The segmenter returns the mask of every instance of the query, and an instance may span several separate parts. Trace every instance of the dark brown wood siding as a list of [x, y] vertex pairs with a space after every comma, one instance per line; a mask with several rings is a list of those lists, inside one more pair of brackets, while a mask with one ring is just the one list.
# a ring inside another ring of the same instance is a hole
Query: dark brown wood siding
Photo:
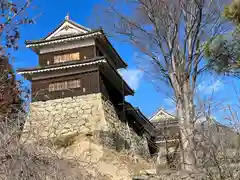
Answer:
[[[32, 81], [32, 101], [42, 101], [67, 97], [71, 97], [76, 96], [83, 95], [100, 92], [98, 83], [98, 71], [95, 71], [91, 72], [79, 74], [67, 76], [55, 78], [42, 80]], [[52, 83], [66, 81], [70, 80], [74, 80], [76, 79], [81, 79], [81, 88], [79, 88], [68, 90], [55, 91], [49, 92], [49, 84]], [[85, 88], [85, 93], [83, 89], [83, 88]]]
[[108, 50], [101, 44], [99, 40], [96, 40], [96, 55], [99, 56], [104, 56], [107, 60], [110, 65], [115, 69], [118, 69], [119, 66], [116, 61], [116, 57]]
[[113, 102], [113, 104], [117, 106], [122, 105], [122, 104], [124, 101], [124, 97], [120, 92], [121, 90], [116, 89], [108, 79], [107, 81], [107, 77], [106, 79], [100, 72], [100, 89], [103, 95], [107, 98], [112, 102]]
[[95, 57], [95, 47], [93, 46], [87, 46], [89, 47], [84, 47], [72, 49], [60, 51], [43, 54], [40, 54], [39, 57], [39, 64], [41, 67], [46, 66], [48, 65], [47, 62], [48, 61], [49, 61], [49, 65], [52, 65], [54, 64], [54, 56], [58, 55], [62, 55], [64, 54], [80, 52], [80, 60], [82, 60], [84, 59], [84, 55], [87, 59], [90, 59], [94, 57]]

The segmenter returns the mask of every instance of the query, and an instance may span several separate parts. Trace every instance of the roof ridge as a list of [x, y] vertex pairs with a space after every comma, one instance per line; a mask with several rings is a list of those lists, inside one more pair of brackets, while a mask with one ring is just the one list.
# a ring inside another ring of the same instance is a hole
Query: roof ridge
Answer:
[[53, 28], [55, 29], [51, 31], [46, 37], [42, 38], [43, 40], [47, 40], [47, 38], [51, 36], [51, 35], [55, 33], [53, 32], [57, 32], [55, 31], [62, 26], [65, 22], [67, 22], [73, 25], [74, 26], [75, 26], [86, 31], [91, 32], [92, 30], [91, 29], [79, 24], [79, 23], [76, 22], [66, 18], [62, 21], [61, 22], [58, 26], [55, 27], [57, 28]]
[[69, 19], [68, 21], [68, 19], [63, 22], [65, 22], [66, 21], [81, 28], [87, 31], [92, 31], [92, 29], [86, 27], [76, 22]]
[[160, 107], [149, 119], [149, 120], [153, 120], [151, 119], [155, 116], [161, 111], [166, 114], [173, 117], [177, 117], [167, 112], [164, 108]]
[[59, 25], [55, 28], [53, 28], [55, 29], [51, 31], [46, 37], [40, 39], [45, 40], [55, 32], [59, 27], [63, 25], [66, 20], [63, 21], [62, 20], [60, 24], [59, 22]]
[[97, 34], [102, 33], [101, 31], [97, 30], [93, 31], [92, 31], [88, 33], [74, 35], [70, 35], [66, 36], [58, 37], [52, 39], [46, 40], [45, 39], [39, 40], [26, 40], [25, 43], [26, 45], [35, 44], [48, 43], [57, 41], [64, 40], [72, 38], [76, 38], [81, 37], [89, 36]]

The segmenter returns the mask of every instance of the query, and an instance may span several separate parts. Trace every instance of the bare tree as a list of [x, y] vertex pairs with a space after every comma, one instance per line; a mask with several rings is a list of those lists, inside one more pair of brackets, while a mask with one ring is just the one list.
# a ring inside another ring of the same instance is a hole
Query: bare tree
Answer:
[[[219, 179], [223, 180], [228, 179], [237, 179], [239, 175], [239, 164], [240, 160], [239, 151], [239, 121], [237, 113], [238, 105], [236, 107], [220, 103], [212, 103], [205, 103], [202, 107], [202, 121], [198, 123], [196, 145], [196, 150], [198, 153], [198, 162], [202, 169], [210, 179]], [[215, 104], [219, 110], [226, 112], [226, 116], [223, 117], [222, 123], [225, 123], [226, 125], [220, 123], [216, 121], [213, 117], [213, 111]]]
[[1, 120], [4, 119], [4, 116], [8, 116], [18, 111], [23, 102], [20, 97], [21, 94], [20, 89], [20, 82], [17, 82], [13, 68], [10, 62], [11, 62], [10, 50], [18, 50], [18, 41], [20, 37], [20, 31], [19, 29], [21, 25], [28, 24], [32, 24], [33, 20], [27, 16], [27, 12], [29, 7], [31, 3], [31, 0], [24, 0], [15, 2], [11, 2], [6, 0], [2, 0], [0, 3], [1, 14], [0, 23], [0, 36], [1, 40], [0, 45], [0, 70], [1, 74], [0, 81], [1, 85], [0, 86], [0, 102], [1, 106], [0, 110], [1, 116]]
[[[23, 102], [22, 100], [20, 88], [20, 83], [16, 80], [14, 71], [12, 66], [10, 62], [11, 59], [10, 54], [11, 50], [18, 50], [18, 41], [20, 37], [20, 31], [19, 29], [21, 25], [34, 23], [32, 19], [28, 18], [27, 11], [30, 5], [31, 1], [27, 0], [12, 2], [6, 0], [2, 0], [0, 3], [1, 14], [0, 23], [0, 36], [1, 40], [0, 45], [0, 106], [0, 133], [3, 138], [8, 137], [15, 141], [19, 134], [14, 133], [10, 134], [17, 129], [14, 128], [19, 128], [23, 126], [23, 123], [20, 114], [24, 112]], [[5, 126], [8, 125], [9, 127]]]
[[[198, 172], [196, 173], [181, 171], [182, 175], [175, 169], [178, 165], [177, 159], [178, 143], [178, 137], [174, 136], [178, 131], [178, 122], [174, 120], [162, 121], [157, 122], [159, 133], [163, 139], [162, 142], [159, 158], [164, 158], [157, 168], [157, 175], [153, 176], [153, 179], [182, 179], [184, 175], [190, 179], [194, 177], [193, 179], [199, 179], [196, 177], [200, 175], [200, 179], [223, 180], [232, 180], [239, 179], [240, 159], [239, 153], [240, 143], [239, 126], [240, 128], [239, 119], [239, 101], [235, 104], [229, 105], [218, 99], [214, 99], [214, 91], [208, 98], [203, 100], [199, 98], [196, 110], [197, 117], [197, 121], [195, 124], [195, 136], [194, 140], [197, 163], [197, 166], [200, 167]], [[220, 110], [225, 112], [221, 119], [220, 124], [214, 117]], [[167, 171], [163, 169], [163, 165], [167, 165], [170, 169]], [[176, 124], [168, 128], [167, 123]], [[163, 163], [170, 158], [173, 158], [167, 163]], [[171, 128], [174, 128], [173, 132], [169, 133], [166, 131], [171, 131]], [[238, 92], [235, 99], [239, 99], [239, 94]], [[174, 137], [169, 136], [169, 134], [173, 136]]]
[[20, 37], [20, 34], [19, 29], [21, 25], [34, 23], [33, 19], [32, 19], [27, 16], [27, 12], [31, 3], [31, 0], [23, 0], [15, 2], [8, 1], [6, 0], [2, 0], [0, 3], [1, 14], [0, 23], [0, 33], [1, 41], [0, 46], [1, 58], [5, 57], [9, 54], [8, 49], [12, 48], [16, 50], [18, 49], [18, 41]]
[[140, 55], [144, 60], [144, 64], [145, 68], [147, 64], [151, 64], [151, 69], [145, 69], [149, 73], [154, 71], [157, 76], [157, 78], [167, 83], [172, 90], [175, 98], [176, 104], [177, 115], [180, 121], [182, 147], [182, 166], [184, 169], [191, 170], [195, 169], [196, 157], [194, 147], [194, 122], [196, 121], [195, 108], [195, 94], [197, 85], [198, 77], [205, 72], [207, 72], [207, 63], [203, 58], [203, 54], [206, 40], [216, 34], [220, 34], [226, 30], [221, 20], [221, 13], [223, 9], [224, 2], [216, 0], [163, 0], [138, 0], [116, 1], [108, 1], [107, 7], [103, 6], [104, 21], [102, 26], [111, 34], [113, 32], [120, 38], [130, 43]]

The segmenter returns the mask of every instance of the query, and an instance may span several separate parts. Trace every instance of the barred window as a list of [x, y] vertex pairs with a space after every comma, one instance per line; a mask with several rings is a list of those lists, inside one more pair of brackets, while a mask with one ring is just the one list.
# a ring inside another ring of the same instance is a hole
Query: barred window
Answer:
[[70, 61], [79, 60], [80, 60], [80, 53], [78, 52], [76, 53], [71, 53], [67, 54], [59, 55], [54, 56], [54, 64], [66, 62]]
[[79, 79], [75, 79], [77, 80], [71, 80], [67, 81], [57, 82], [49, 84], [49, 91], [56, 91], [65, 90], [79, 88], [81, 87], [81, 80]]

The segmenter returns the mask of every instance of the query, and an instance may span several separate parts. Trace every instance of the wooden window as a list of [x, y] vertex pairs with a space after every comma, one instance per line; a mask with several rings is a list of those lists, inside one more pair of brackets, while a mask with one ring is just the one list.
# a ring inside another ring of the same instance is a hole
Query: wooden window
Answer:
[[52, 83], [53, 84], [49, 84], [49, 91], [54, 91], [54, 84]]
[[75, 88], [76, 85], [75, 80], [73, 81], [69, 81], [68, 84], [68, 88], [70, 89]]
[[80, 60], [80, 54], [78, 51], [77, 53], [73, 53], [58, 55], [54, 56], [54, 64], [66, 62], [70, 61], [79, 60]]
[[81, 87], [81, 80], [79, 79], [75, 80], [73, 80], [58, 82], [53, 83], [49, 84], [49, 91], [56, 91], [65, 90], [79, 88]]

